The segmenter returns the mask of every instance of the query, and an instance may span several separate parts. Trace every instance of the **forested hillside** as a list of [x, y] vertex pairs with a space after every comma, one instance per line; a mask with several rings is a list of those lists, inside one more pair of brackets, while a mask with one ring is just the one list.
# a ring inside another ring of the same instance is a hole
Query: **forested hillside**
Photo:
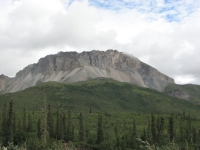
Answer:
[[18, 92], [12, 94], [8, 93], [0, 96], [1, 114], [1, 121], [0, 136], [1, 146], [18, 149], [43, 150], [48, 148], [57, 150], [62, 149], [108, 149], [112, 150], [134, 149], [166, 149], [198, 149], [200, 145], [199, 143], [200, 137], [199, 117], [200, 111], [199, 106], [195, 105], [184, 100], [176, 99], [154, 90], [140, 87], [126, 83], [119, 82], [108, 79], [98, 79], [70, 84], [66, 84], [53, 82], [43, 84]]

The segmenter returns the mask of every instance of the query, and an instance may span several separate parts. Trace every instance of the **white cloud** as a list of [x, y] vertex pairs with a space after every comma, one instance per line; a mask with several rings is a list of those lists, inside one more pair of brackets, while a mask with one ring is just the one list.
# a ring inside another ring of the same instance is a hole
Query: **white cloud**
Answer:
[[[200, 73], [198, 65], [200, 61], [198, 57], [200, 54], [199, 45], [200, 33], [200, 3], [194, 0], [188, 1], [171, 1], [165, 4], [164, 0], [146, 1], [127, 0], [121, 1], [116, 1], [94, 0], [73, 0], [53, 0], [49, 1], [45, 0], [41, 1], [37, 0], [20, 0], [16, 1], [10, 0], [2, 0], [0, 3], [1, 14], [0, 12], [0, 64], [7, 64], [0, 67], [0, 72], [10, 76], [14, 76], [16, 72], [31, 63], [36, 63], [39, 58], [49, 54], [56, 53], [60, 51], [76, 51], [80, 52], [86, 50], [91, 50], [95, 49], [104, 50], [112, 48], [131, 54], [135, 56], [166, 74], [176, 79], [176, 82], [181, 83], [190, 82], [200, 84]], [[16, 66], [13, 68], [13, 61]]]

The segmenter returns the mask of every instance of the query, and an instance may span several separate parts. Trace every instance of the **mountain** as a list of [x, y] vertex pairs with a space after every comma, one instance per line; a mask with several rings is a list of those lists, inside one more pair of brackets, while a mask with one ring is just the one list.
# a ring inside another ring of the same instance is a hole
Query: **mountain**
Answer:
[[55, 82], [50, 82], [44, 83], [28, 88], [24, 90], [13, 93], [0, 94], [0, 106], [3, 106], [5, 102], [7, 102], [12, 99], [13, 101], [15, 111], [22, 111], [24, 106], [26, 106], [26, 110], [31, 111], [37, 111], [41, 110], [44, 106], [44, 96], [46, 99], [48, 104], [50, 104], [52, 109], [56, 110], [57, 107], [63, 111], [70, 110], [78, 113], [83, 112], [88, 113], [91, 108], [93, 112], [99, 112], [118, 113], [137, 112], [146, 113], [169, 114], [173, 113], [176, 114], [182, 114], [184, 111], [191, 114], [192, 117], [193, 115], [200, 116], [200, 106], [194, 104], [187, 101], [182, 100], [169, 96], [163, 92], [159, 92], [153, 89], [146, 88], [135, 85], [106, 78], [100, 78], [96, 79], [92, 79], [85, 81], [67, 84], [63, 83]]
[[29, 65], [22, 70], [18, 72], [14, 78], [9, 78], [3, 75], [0, 78], [0, 92], [3, 93], [14, 92], [22, 90], [44, 82], [53, 81], [60, 82], [69, 83], [88, 80], [101, 77], [110, 78], [114, 79], [118, 81], [132, 83], [144, 87], [152, 88], [158, 91], [163, 91], [166, 86], [170, 83], [174, 83], [173, 79], [161, 73], [154, 68], [142, 62], [136, 58], [115, 50], [100, 51], [94, 50], [92, 51], [79, 53], [75, 52], [60, 52], [54, 55], [49, 55], [39, 60], [38, 63]]
[[183, 85], [173, 84], [168, 84], [165, 88], [163, 92], [173, 97], [174, 97], [188, 101], [196, 104], [200, 105], [200, 85], [188, 84]]

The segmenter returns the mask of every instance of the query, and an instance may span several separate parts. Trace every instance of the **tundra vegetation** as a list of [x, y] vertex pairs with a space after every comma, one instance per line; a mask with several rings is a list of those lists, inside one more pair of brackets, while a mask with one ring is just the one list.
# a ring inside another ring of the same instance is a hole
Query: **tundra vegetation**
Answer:
[[86, 82], [69, 85], [52, 82], [39, 85], [20, 92], [4, 94], [0, 96], [1, 109], [0, 113], [1, 117], [0, 122], [0, 144], [2, 149], [4, 148], [18, 150], [36, 150], [53, 149], [51, 150], [77, 149], [102, 150], [100, 149], [121, 150], [127, 149], [172, 150], [193, 150], [200, 148], [200, 120], [199, 118], [200, 110], [198, 106], [188, 102], [167, 96], [154, 90], [143, 88], [125, 83], [104, 80], [97, 84], [95, 80]]

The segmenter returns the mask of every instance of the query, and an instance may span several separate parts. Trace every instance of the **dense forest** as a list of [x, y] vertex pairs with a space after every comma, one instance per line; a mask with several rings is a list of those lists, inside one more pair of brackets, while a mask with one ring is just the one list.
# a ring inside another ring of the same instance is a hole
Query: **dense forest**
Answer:
[[87, 113], [81, 113], [61, 110], [58, 108], [55, 110], [51, 110], [51, 106], [44, 99], [44, 105], [42, 111], [27, 111], [26, 106], [20, 111], [16, 111], [12, 100], [8, 103], [6, 101], [2, 107], [1, 116], [0, 140], [1, 148], [6, 147], [9, 149], [19, 149], [36, 150], [53, 149], [57, 150], [68, 149], [106, 149], [110, 150], [117, 149], [115, 150], [134, 149], [168, 149], [195, 150], [200, 148], [200, 125], [199, 127], [200, 120], [193, 115], [185, 112], [177, 114], [165, 115], [139, 113], [122, 113], [94, 112], [90, 107]]

